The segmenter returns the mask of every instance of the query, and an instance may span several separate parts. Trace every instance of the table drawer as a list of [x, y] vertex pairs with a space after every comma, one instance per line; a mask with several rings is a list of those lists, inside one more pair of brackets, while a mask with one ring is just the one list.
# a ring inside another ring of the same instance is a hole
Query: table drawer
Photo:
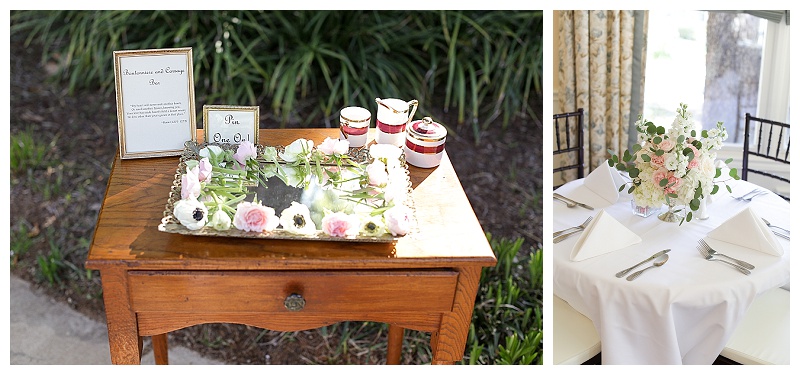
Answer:
[[415, 311], [445, 312], [451, 311], [457, 282], [458, 273], [450, 270], [424, 271], [333, 271], [307, 272], [303, 271], [261, 272], [232, 271], [228, 272], [191, 272], [129, 271], [130, 294], [132, 305], [136, 312], [153, 311], [188, 312], [282, 312], [292, 311], [312, 313], [325, 312], [368, 312], [375, 311], [392, 312]]

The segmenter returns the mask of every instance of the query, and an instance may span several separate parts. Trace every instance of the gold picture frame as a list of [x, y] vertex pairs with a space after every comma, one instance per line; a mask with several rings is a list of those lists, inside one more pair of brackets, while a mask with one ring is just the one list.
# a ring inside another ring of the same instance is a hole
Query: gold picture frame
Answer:
[[259, 144], [259, 127], [260, 111], [259, 106], [212, 105], [203, 105], [203, 114], [204, 140], [208, 143], [227, 143], [238, 144], [242, 141], [246, 140], [255, 144]]
[[124, 159], [171, 156], [181, 155], [186, 141], [195, 141], [197, 136], [194, 89], [192, 47], [178, 48], [114, 51], [115, 84], [119, 138], [119, 156]]

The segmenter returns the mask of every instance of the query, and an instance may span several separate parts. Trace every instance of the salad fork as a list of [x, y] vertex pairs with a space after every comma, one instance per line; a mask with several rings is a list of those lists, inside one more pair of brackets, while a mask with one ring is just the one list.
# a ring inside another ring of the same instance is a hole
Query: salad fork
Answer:
[[556, 237], [567, 232], [574, 230], [578, 230], [585, 229], [585, 228], [593, 218], [593, 216], [589, 216], [581, 225], [575, 226], [561, 230], [557, 231], [553, 233], [553, 236]]
[[749, 263], [739, 260], [721, 253], [715, 250], [702, 239], [699, 242], [701, 247], [709, 254], [713, 256], [717, 256], [724, 257], [731, 260], [735, 262], [739, 265], [750, 270], [754, 269], [755, 267]]
[[703, 246], [698, 246], [697, 248], [703, 258], [710, 261], [719, 261], [727, 264], [732, 266], [743, 274], [747, 275], [751, 274], [749, 270], [734, 263], [732, 263], [722, 259], [717, 259], [712, 257], [712, 255], [705, 251], [702, 247]]
[[756, 188], [751, 191], [738, 197], [732, 197], [737, 200], [741, 200], [746, 197], [754, 193], [758, 192], [758, 190], [760, 189]]

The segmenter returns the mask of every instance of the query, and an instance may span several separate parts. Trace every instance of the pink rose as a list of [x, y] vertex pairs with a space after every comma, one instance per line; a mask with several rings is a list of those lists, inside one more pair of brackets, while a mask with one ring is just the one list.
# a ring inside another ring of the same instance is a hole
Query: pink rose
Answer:
[[360, 229], [360, 221], [356, 215], [348, 215], [342, 212], [327, 213], [322, 220], [321, 224], [323, 232], [329, 236], [338, 237], [352, 237], [357, 235]]
[[210, 182], [212, 175], [212, 165], [208, 158], [202, 158], [199, 163], [198, 168], [198, 180], [205, 182]]
[[656, 168], [660, 168], [664, 166], [665, 160], [664, 156], [662, 155], [660, 156], [653, 154], [650, 155], [651, 159], [650, 162], [653, 167]]
[[386, 225], [390, 232], [395, 236], [401, 236], [406, 234], [410, 231], [411, 216], [411, 212], [409, 208], [403, 205], [399, 205], [391, 208], [384, 213], [384, 217]]
[[682, 179], [670, 173], [668, 177], [668, 181], [667, 186], [665, 190], [665, 193], [670, 194], [676, 193], [682, 184]]
[[663, 179], [667, 179], [669, 174], [668, 170], [667, 170], [663, 168], [656, 170], [653, 174], [653, 183], [657, 186], [661, 187], [660, 183]]
[[232, 156], [242, 168], [246, 165], [247, 160], [251, 159], [255, 159], [257, 156], [257, 150], [253, 143], [248, 141], [242, 141], [239, 145], [237, 152]]
[[373, 186], [384, 186], [388, 183], [389, 179], [388, 174], [386, 170], [386, 166], [381, 160], [375, 159], [372, 163], [367, 166], [366, 170], [369, 180], [369, 184]]
[[258, 203], [242, 202], [237, 205], [237, 209], [233, 221], [235, 227], [240, 230], [258, 232], [269, 232], [275, 229], [279, 224], [279, 218], [276, 216], [273, 208], [264, 206]]
[[687, 169], [693, 169], [699, 166], [700, 164], [699, 159], [696, 155], [687, 165]]
[[319, 151], [326, 155], [339, 155], [346, 154], [349, 149], [349, 141], [330, 138], [326, 138], [318, 147]]
[[659, 144], [658, 146], [661, 150], [668, 151], [672, 149], [675, 145], [675, 142], [670, 139], [663, 139]]
[[197, 199], [201, 193], [201, 185], [199, 180], [198, 175], [199, 168], [197, 166], [189, 170], [181, 178], [181, 195], [182, 199], [187, 199], [190, 197]]

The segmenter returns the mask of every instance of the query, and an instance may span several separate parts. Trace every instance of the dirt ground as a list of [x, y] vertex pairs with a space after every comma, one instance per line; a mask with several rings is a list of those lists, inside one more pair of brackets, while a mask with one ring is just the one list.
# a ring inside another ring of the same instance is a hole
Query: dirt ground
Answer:
[[[10, 134], [29, 129], [35, 136], [36, 142], [49, 145], [46, 156], [49, 165], [28, 173], [12, 174], [10, 209], [12, 236], [24, 227], [28, 232], [20, 235], [32, 243], [27, 253], [11, 255], [11, 272], [35, 284], [57, 299], [67, 302], [75, 309], [99, 321], [105, 320], [98, 273], [87, 273], [83, 268], [118, 142], [114, 92], [85, 91], [69, 94], [63, 87], [48, 80], [48, 73], [52, 67], [40, 64], [41, 50], [35, 46], [26, 47], [12, 37], [10, 48], [11, 91]], [[542, 125], [539, 119], [516, 119], [504, 129], [500, 124], [494, 124], [482, 134], [481, 143], [476, 146], [469, 125], [459, 126], [445, 114], [442, 122], [452, 128], [445, 146], [483, 230], [497, 237], [524, 238], [523, 251], [540, 248], [542, 241]], [[345, 353], [336, 345], [341, 338], [336, 331], [323, 329], [281, 334], [238, 325], [211, 324], [184, 329], [170, 334], [170, 344], [185, 345], [204, 354], [230, 363], [281, 364], [330, 363], [379, 363], [384, 360], [385, 331], [374, 337], [365, 338]], [[76, 272], [64, 273], [61, 282], [52, 285], [41, 276], [37, 256], [60, 258], [53, 252], [60, 252], [63, 267], [72, 268]], [[403, 361], [410, 364], [420, 360], [410, 353], [404, 353]], [[275, 122], [263, 118], [261, 128], [278, 127]], [[541, 99], [536, 98], [537, 115], [541, 118]], [[424, 346], [425, 337], [407, 336], [406, 340], [420, 340]], [[357, 333], [360, 322], [348, 327]]]

